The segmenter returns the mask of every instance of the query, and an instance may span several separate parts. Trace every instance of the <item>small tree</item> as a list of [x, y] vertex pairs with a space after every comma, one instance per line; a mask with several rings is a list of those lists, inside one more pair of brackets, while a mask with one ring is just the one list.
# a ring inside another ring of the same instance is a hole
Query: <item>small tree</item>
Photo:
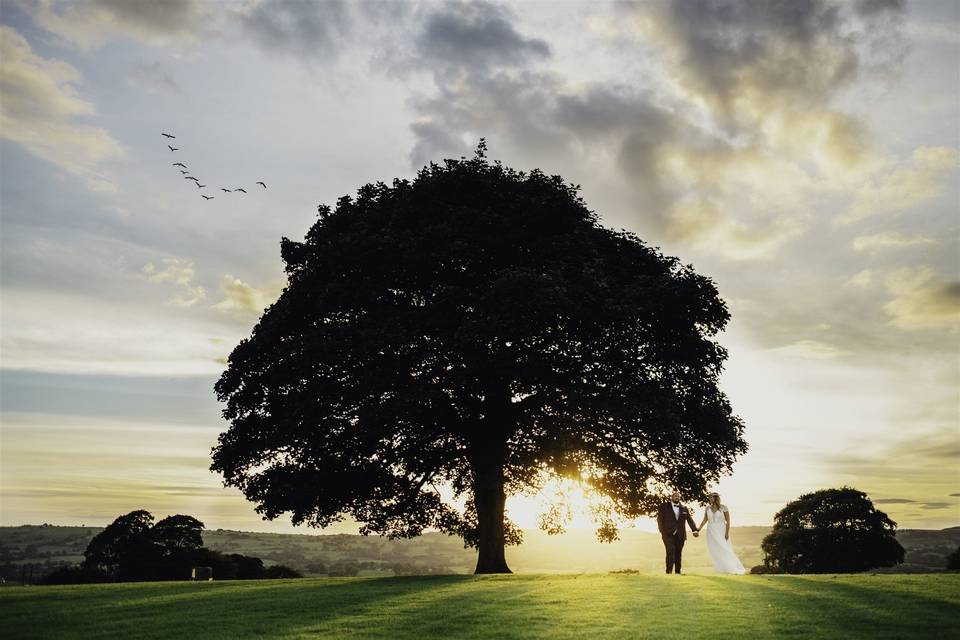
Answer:
[[[503, 546], [521, 539], [505, 515], [505, 498], [552, 476], [576, 478], [609, 501], [608, 513], [633, 518], [654, 512], [668, 484], [688, 499], [699, 498], [745, 449], [741, 424], [717, 384], [727, 352], [713, 340], [730, 316], [712, 281], [626, 232], [603, 228], [570, 183], [536, 170], [524, 173], [487, 161], [482, 141], [475, 158], [426, 167], [414, 179], [364, 185], [356, 198], [341, 197], [334, 212], [324, 205], [303, 243], [284, 238], [280, 246], [289, 282], [279, 300], [267, 309], [250, 336], [235, 348], [215, 389], [230, 425], [214, 450], [211, 469], [222, 474], [226, 485], [239, 488], [266, 519], [290, 512], [294, 523], [324, 527], [348, 515], [363, 525], [360, 532], [410, 538], [431, 527], [459, 535], [478, 550], [477, 573], [508, 572]], [[447, 485], [467, 502], [462, 514], [442, 499], [436, 485]], [[600, 537], [617, 538], [612, 516], [601, 519]]]
[[800, 496], [776, 514], [772, 532], [763, 539], [764, 565], [772, 570], [790, 573], [851, 573], [878, 567], [888, 567], [904, 562], [904, 550], [895, 537], [896, 524], [883, 512], [876, 509], [865, 493], [848, 487], [818, 491]]

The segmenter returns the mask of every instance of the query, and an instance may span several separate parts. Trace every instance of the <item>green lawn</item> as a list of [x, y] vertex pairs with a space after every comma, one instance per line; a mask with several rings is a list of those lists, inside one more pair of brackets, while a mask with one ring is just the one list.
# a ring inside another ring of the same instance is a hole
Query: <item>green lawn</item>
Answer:
[[960, 575], [754, 576], [565, 574], [559, 575], [455, 576], [375, 578], [324, 578], [296, 580], [153, 583], [43, 587], [9, 587], [0, 589], [0, 627], [4, 638], [313, 638], [541, 638], [769, 638], [960, 638]]

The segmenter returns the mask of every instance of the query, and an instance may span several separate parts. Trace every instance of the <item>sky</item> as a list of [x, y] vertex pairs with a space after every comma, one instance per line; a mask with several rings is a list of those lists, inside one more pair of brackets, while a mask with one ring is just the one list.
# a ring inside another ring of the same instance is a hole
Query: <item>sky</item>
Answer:
[[[0, 525], [37, 523], [103, 525], [134, 509], [195, 515], [212, 528], [311, 533], [282, 519], [265, 523], [238, 492], [208, 470], [210, 449], [226, 426], [212, 390], [230, 352], [284, 287], [280, 239], [302, 239], [322, 205], [372, 182], [414, 177], [424, 163], [470, 155], [483, 136], [491, 157], [517, 169], [539, 168], [582, 186], [581, 194], [605, 226], [627, 229], [714, 280], [733, 317], [719, 340], [731, 353], [721, 383], [743, 423], [750, 449], [717, 486], [737, 525], [767, 525], [787, 502], [812, 490], [847, 485], [863, 490], [904, 529], [960, 526], [960, 4], [950, 1], [857, 0], [500, 3], [255, 0], [88, 1], [0, 0]], [[511, 519], [530, 529], [546, 496], [518, 496], [507, 501]], [[183, 162], [204, 188], [184, 178], [173, 162]], [[356, 532], [356, 524], [344, 521], [325, 532]]]

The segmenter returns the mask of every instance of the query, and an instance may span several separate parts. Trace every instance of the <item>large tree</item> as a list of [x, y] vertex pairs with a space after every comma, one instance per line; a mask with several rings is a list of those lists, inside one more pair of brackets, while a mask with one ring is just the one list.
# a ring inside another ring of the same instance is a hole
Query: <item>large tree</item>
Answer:
[[[338, 201], [334, 211], [325, 205], [302, 243], [283, 238], [280, 249], [289, 281], [280, 298], [266, 310], [250, 336], [236, 346], [215, 389], [230, 425], [213, 451], [212, 469], [222, 474], [226, 485], [238, 487], [268, 520], [289, 512], [294, 523], [323, 527], [348, 515], [363, 524], [360, 532], [410, 538], [431, 527], [459, 535], [478, 549], [477, 573], [508, 572], [503, 545], [519, 541], [519, 533], [504, 517], [505, 496], [554, 476], [577, 478], [608, 500], [613, 513], [628, 519], [652, 512], [668, 485], [695, 500], [746, 450], [741, 424], [716, 384], [727, 352], [712, 339], [730, 317], [712, 281], [628, 233], [603, 228], [572, 185], [536, 170], [524, 173], [487, 161], [482, 141], [475, 157], [428, 165], [414, 179], [367, 185]], [[438, 484], [467, 499], [462, 513], [440, 497]], [[612, 540], [617, 531], [610, 518], [601, 523], [600, 535]]]
[[904, 549], [895, 538], [896, 524], [883, 511], [877, 510], [865, 493], [849, 487], [816, 491], [803, 495], [788, 504], [776, 514], [772, 531], [762, 542], [764, 564], [767, 568], [788, 573], [847, 573], [863, 571], [874, 568], [894, 566], [904, 561]]

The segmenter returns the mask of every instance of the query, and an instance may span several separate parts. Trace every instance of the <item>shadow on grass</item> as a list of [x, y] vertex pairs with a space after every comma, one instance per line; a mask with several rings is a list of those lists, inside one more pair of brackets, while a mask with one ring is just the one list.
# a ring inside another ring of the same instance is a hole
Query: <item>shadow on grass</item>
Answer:
[[226, 581], [207, 583], [156, 583], [139, 585], [130, 593], [130, 585], [110, 585], [98, 588], [95, 593], [81, 589], [38, 588], [26, 596], [7, 599], [4, 606], [5, 630], [14, 632], [11, 637], [50, 638], [175, 638], [198, 637], [211, 638], [282, 637], [291, 635], [307, 621], [314, 626], [334, 628], [329, 622], [346, 617], [361, 619], [370, 612], [414, 597], [424, 597], [432, 590], [453, 587], [471, 576], [432, 576], [412, 578], [361, 578], [258, 581]]
[[284, 638], [379, 638], [425, 640], [429, 638], [705, 638], [899, 638], [933, 634], [937, 637], [956, 637], [960, 608], [959, 581], [928, 577], [887, 579], [786, 576], [767, 577], [567, 575], [474, 576], [470, 575], [185, 583], [161, 583], [25, 589], [0, 595], [5, 638]]
[[782, 637], [788, 635], [802, 637], [834, 634], [843, 629], [851, 636], [898, 639], [923, 634], [955, 638], [960, 629], [960, 596], [946, 597], [953, 587], [947, 587], [940, 595], [930, 594], [930, 576], [924, 576], [925, 583], [913, 578], [881, 579], [871, 584], [867, 575], [854, 577], [838, 576], [790, 576], [727, 578], [716, 576], [702, 576], [703, 581], [722, 582], [724, 588], [752, 605], [744, 608], [744, 614], [753, 619], [755, 628], [763, 628]]

